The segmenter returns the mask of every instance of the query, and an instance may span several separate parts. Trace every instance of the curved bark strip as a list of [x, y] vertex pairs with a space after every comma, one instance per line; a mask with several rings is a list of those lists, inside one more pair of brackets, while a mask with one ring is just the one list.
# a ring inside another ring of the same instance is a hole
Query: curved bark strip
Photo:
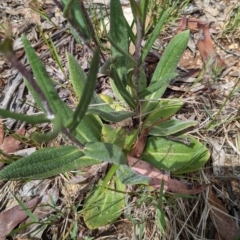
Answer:
[[164, 190], [170, 192], [184, 194], [196, 194], [201, 192], [206, 188], [207, 184], [203, 184], [195, 186], [186, 185], [180, 181], [176, 179], [172, 179], [169, 175], [163, 174], [161, 171], [150, 164], [146, 162], [130, 156], [129, 155], [127, 156], [128, 160], [129, 166], [131, 166], [133, 170], [143, 175], [145, 175], [151, 178], [151, 184], [149, 184], [155, 188], [159, 188], [161, 185], [162, 181], [164, 181]]

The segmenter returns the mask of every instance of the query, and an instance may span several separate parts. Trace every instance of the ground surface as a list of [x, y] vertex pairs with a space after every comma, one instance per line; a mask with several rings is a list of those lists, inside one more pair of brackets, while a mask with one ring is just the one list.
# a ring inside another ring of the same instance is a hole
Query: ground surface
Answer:
[[[208, 23], [214, 48], [224, 63], [224, 70], [218, 75], [205, 75], [198, 84], [194, 75], [177, 78], [172, 81], [166, 93], [166, 97], [183, 97], [186, 104], [176, 118], [187, 120], [195, 120], [199, 122], [199, 127], [192, 130], [190, 133], [206, 144], [211, 151], [211, 158], [205, 167], [201, 172], [185, 177], [190, 182], [197, 178], [201, 182], [212, 183], [212, 188], [208, 188], [194, 199], [182, 198], [174, 199], [170, 193], [167, 197], [168, 203], [172, 201], [172, 205], [165, 204], [164, 208], [168, 221], [168, 226], [164, 235], [157, 227], [154, 216], [154, 210], [149, 203], [132, 198], [128, 200], [133, 215], [137, 220], [135, 224], [124, 216], [112, 225], [95, 230], [88, 230], [82, 221], [78, 222], [78, 239], [140, 239], [141, 227], [144, 227], [143, 239], [234, 239], [232, 234], [222, 235], [222, 230], [228, 233], [232, 232], [236, 235], [239, 231], [240, 201], [240, 184], [239, 180], [240, 170], [240, 126], [239, 117], [240, 95], [240, 85], [239, 81], [240, 73], [240, 5], [237, 1], [195, 1], [189, 3], [183, 12]], [[65, 52], [69, 51], [75, 56], [84, 70], [88, 71], [88, 60], [90, 54], [86, 48], [79, 45], [69, 33], [65, 20], [51, 0], [39, 1], [52, 23], [32, 11], [31, 7], [38, 8], [36, 3], [25, 0], [8, 0], [0, 3], [0, 19], [8, 18], [11, 22], [14, 35], [14, 49], [21, 62], [26, 63], [26, 58], [20, 38], [21, 33], [26, 35], [44, 63], [49, 74], [55, 80], [59, 96], [73, 108], [76, 101], [69, 82], [65, 82], [65, 76], [55, 63], [37, 27], [38, 24], [46, 36], [50, 35], [56, 46], [64, 68], [67, 72]], [[50, 193], [58, 205], [55, 209], [47, 205], [34, 213], [40, 218], [45, 219], [51, 215], [58, 216], [51, 224], [45, 226], [34, 239], [64, 239], [62, 233], [67, 233], [69, 222], [74, 221], [73, 203], [83, 201], [87, 191], [94, 185], [94, 181], [89, 181], [85, 184], [75, 184], [64, 176], [60, 176], [50, 180], [34, 181], [26, 184], [22, 182], [1, 182], [0, 211], [5, 211], [18, 204], [11, 194], [17, 195], [24, 202], [34, 199], [37, 194], [44, 197], [43, 203], [50, 203]], [[21, 77], [1, 55], [0, 57], [0, 92], [1, 108], [9, 109], [13, 111], [34, 114], [33, 99], [27, 91]], [[1, 133], [2, 143], [1, 148], [6, 153], [28, 154], [38, 147], [31, 141], [26, 140], [29, 135], [37, 129], [12, 120], [1, 120], [10, 131], [18, 131], [27, 137], [22, 143], [6, 136], [7, 131]], [[179, 73], [190, 69], [203, 68], [203, 64], [200, 52], [193, 38], [179, 64]], [[156, 43], [156, 50], [161, 55], [161, 48], [165, 47], [176, 31], [178, 22], [168, 24]], [[108, 81], [108, 75], [98, 77], [97, 93], [112, 94]], [[155, 54], [148, 56], [146, 64], [149, 77], [159, 59]], [[19, 233], [17, 239], [30, 239], [30, 232], [35, 230], [33, 225]], [[215, 116], [219, 124], [212, 129], [205, 130]], [[215, 208], [220, 208], [223, 212], [228, 213], [231, 217], [216, 213]], [[123, 1], [123, 9], [129, 10], [128, 1]], [[98, 172], [96, 167], [91, 169], [92, 177]], [[6, 227], [0, 220], [0, 229]], [[94, 1], [97, 5], [105, 1]], [[17, 216], [17, 212], [13, 212], [11, 217]], [[179, 20], [184, 16], [179, 13]], [[60, 140], [54, 143], [50, 145], [59, 144]], [[17, 151], [24, 148], [24, 153]], [[46, 124], [45, 131], [50, 128]], [[161, 5], [161, 0], [156, 2]]]

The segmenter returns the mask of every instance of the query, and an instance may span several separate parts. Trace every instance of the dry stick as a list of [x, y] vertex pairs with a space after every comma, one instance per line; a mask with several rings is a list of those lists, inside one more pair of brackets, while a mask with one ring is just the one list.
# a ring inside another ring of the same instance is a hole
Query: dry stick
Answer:
[[211, 34], [211, 36], [215, 44], [221, 49], [227, 53], [231, 54], [239, 58], [240, 58], [240, 54], [237, 53], [233, 51], [229, 50], [225, 48], [218, 42], [217, 43], [217, 39], [216, 41], [213, 35], [214, 34]]
[[[141, 20], [138, 16], [136, 20], [137, 36], [135, 44], [135, 48], [134, 59], [137, 63], [138, 65], [134, 67], [134, 74], [136, 90], [137, 108], [137, 115], [139, 115], [140, 116], [138, 120], [140, 123], [141, 121], [141, 104], [139, 98], [139, 81], [140, 75], [139, 62], [141, 54], [141, 46], [143, 35], [143, 25]], [[138, 0], [137, 3], [139, 6], [140, 2], [140, 1]]]

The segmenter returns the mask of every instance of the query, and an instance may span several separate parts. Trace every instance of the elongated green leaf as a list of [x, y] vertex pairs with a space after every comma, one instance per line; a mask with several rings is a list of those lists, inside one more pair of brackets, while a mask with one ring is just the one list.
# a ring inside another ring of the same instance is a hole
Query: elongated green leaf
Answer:
[[132, 109], [135, 109], [135, 106], [136, 104], [134, 100], [130, 94], [127, 90], [125, 86], [119, 76], [116, 70], [117, 69], [112, 68], [111, 71], [112, 78], [116, 87], [118, 91], [121, 95], [122, 97]]
[[[88, 114], [89, 113], [98, 115], [105, 120], [108, 121], [116, 122], [121, 121], [129, 117], [133, 116], [133, 113], [124, 111], [120, 111], [116, 112], [107, 104], [94, 92], [92, 97], [91, 104], [98, 104], [98, 106], [97, 107], [93, 107], [89, 106], [88, 110]], [[68, 54], [67, 53], [68, 62], [70, 77], [73, 87], [78, 98], [79, 99], [80, 99], [83, 93], [84, 84], [86, 84], [86, 75], [77, 61], [72, 55]]]
[[[127, 30], [125, 17], [124, 17], [120, 0], [111, 0], [110, 3], [110, 36], [114, 43], [121, 48], [124, 52], [128, 52], [128, 32]], [[127, 59], [124, 55], [120, 57], [118, 62], [114, 64], [120, 77], [121, 81], [126, 82], [127, 63]], [[113, 46], [111, 49], [113, 55], [117, 53], [119, 53]]]
[[139, 174], [134, 171], [128, 166], [124, 165], [120, 165], [117, 171], [117, 176], [120, 181], [124, 184], [127, 185], [142, 184], [149, 185], [151, 179], [148, 177], [144, 175]]
[[166, 20], [169, 15], [171, 10], [170, 9], [166, 9], [168, 10], [164, 11], [154, 29], [147, 41], [143, 49], [143, 50], [140, 60], [141, 58], [140, 62], [143, 63], [147, 55], [151, 49], [153, 44], [158, 37], [159, 37], [159, 33], [161, 32], [161, 29], [163, 25], [166, 21]]
[[188, 128], [194, 126], [195, 126], [199, 123], [196, 121], [183, 121], [176, 119], [172, 120], [171, 120], [163, 122], [155, 126], [149, 131], [149, 135], [158, 136], [168, 136], [174, 134], [175, 134]]
[[65, 7], [64, 9], [64, 13], [67, 15], [65, 16], [70, 15], [74, 22], [77, 26], [79, 30], [84, 37], [84, 38], [89, 40], [90, 38], [90, 34], [88, 26], [86, 20], [79, 3], [77, 0], [62, 0], [62, 4], [63, 3]]
[[[28, 40], [23, 36], [23, 41], [25, 50], [31, 66], [37, 81], [42, 90], [47, 97], [50, 105], [55, 113], [59, 113], [61, 116], [64, 125], [66, 125], [69, 121], [73, 115], [72, 110], [63, 102], [61, 100], [58, 96], [51, 79], [48, 75], [42, 63], [36, 54], [35, 50], [31, 46]], [[100, 139], [101, 127], [101, 122], [93, 116], [85, 116], [83, 120], [77, 128], [73, 134], [77, 139], [83, 143], [87, 142], [96, 141]], [[45, 111], [43, 104], [35, 91], [31, 85], [25, 80], [26, 85], [33, 96], [35, 101], [42, 111]]]
[[99, 116], [106, 121], [113, 122], [119, 122], [124, 120], [130, 117], [136, 116], [134, 112], [120, 111], [116, 111], [112, 110], [111, 112], [109, 111], [107, 112], [98, 108], [94, 107], [90, 107], [87, 112], [91, 114], [94, 114]]
[[[189, 37], [189, 30], [182, 32], [175, 36], [171, 41], [165, 50], [160, 61], [157, 66], [152, 78], [151, 83], [152, 84], [153, 84], [161, 79], [163, 79], [170, 74], [174, 73], [176, 69], [178, 63], [187, 45]], [[160, 98], [163, 94], [165, 91], [171, 79], [169, 79], [169, 81], [167, 81], [163, 82], [161, 87], [155, 92], [147, 97], [147, 99], [151, 100]], [[145, 113], [151, 111], [156, 105], [157, 104], [150, 101], [145, 104], [143, 104], [143, 108], [142, 109], [143, 113]]]
[[183, 100], [180, 98], [178, 99], [164, 99], [157, 103], [156, 107], [149, 113], [144, 121], [144, 127], [146, 127], [150, 126], [162, 118], [168, 118], [174, 115], [182, 108], [183, 104]]
[[180, 135], [181, 138], [186, 139], [190, 139], [191, 144], [189, 146], [182, 143], [169, 140], [164, 138], [158, 137], [150, 137], [147, 141], [143, 155], [142, 159], [150, 163], [157, 168], [166, 170], [172, 173], [177, 174], [181, 174], [189, 172], [193, 172], [198, 170], [205, 165], [209, 158], [210, 154], [206, 147], [194, 138], [186, 135]]
[[99, 187], [96, 186], [93, 190], [93, 194], [87, 197], [84, 203], [84, 207], [83, 215], [85, 223], [89, 229], [93, 229], [110, 224], [119, 218], [125, 205], [125, 194], [123, 193], [125, 190], [125, 186], [118, 180], [112, 179], [111, 183], [107, 187], [109, 188], [99, 192]]
[[102, 130], [102, 141], [108, 143], [116, 144], [117, 145], [122, 149], [127, 152], [130, 151], [131, 148], [133, 144], [137, 137], [138, 132], [135, 129], [130, 132], [125, 129], [120, 127], [116, 128], [114, 128], [108, 125], [104, 124]]
[[96, 142], [92, 143], [87, 143], [85, 146], [83, 151], [85, 155], [92, 158], [97, 160], [102, 161], [110, 162], [116, 164], [127, 164], [127, 162], [125, 154], [123, 153], [121, 148], [116, 145], [108, 143], [99, 142]]
[[48, 117], [44, 114], [32, 115], [25, 115], [9, 111], [9, 110], [0, 109], [0, 116], [4, 117], [5, 118], [9, 118], [18, 119], [16, 120], [24, 121], [31, 124], [38, 124], [42, 123], [51, 122], [51, 120], [47, 118]]
[[161, 88], [164, 83], [165, 85], [165, 82], [169, 83], [170, 80], [177, 76], [177, 74], [175, 73], [169, 73], [171, 74], [164, 75], [164, 79], [159, 79], [159, 81], [155, 82], [148, 87], [144, 89], [144, 90], [140, 92], [139, 97], [142, 99], [147, 96], [154, 93], [155, 92], [160, 88]]
[[69, 129], [71, 133], [79, 124], [85, 115], [86, 112], [90, 103], [94, 92], [96, 79], [97, 77], [99, 61], [99, 49], [96, 49], [96, 50], [93, 57], [89, 71], [89, 72], [85, 86], [83, 90], [83, 95], [82, 93], [81, 99], [78, 105], [77, 106], [70, 124], [69, 125]]
[[57, 174], [61, 173], [75, 169], [99, 163], [99, 161], [87, 158], [84, 155], [79, 149], [73, 146], [64, 146], [57, 148], [55, 147], [45, 148], [34, 153], [29, 156], [23, 158], [7, 166], [2, 170], [0, 172], [0, 180], [27, 179], [41, 179], [53, 176]]
[[[86, 75], [79, 64], [77, 60], [69, 53], [67, 53], [68, 67], [70, 76], [70, 80], [72, 84], [73, 88], [78, 99], [79, 101], [82, 95], [84, 86], [86, 83]], [[93, 98], [97, 97], [96, 96], [96, 94], [94, 92]]]
[[[57, 105], [62, 105], [62, 102], [54, 88], [52, 81], [47, 72], [44, 65], [43, 64], [37, 55], [35, 51], [31, 46], [30, 43], [24, 35], [23, 34], [22, 39], [23, 43], [26, 54], [30, 65], [39, 86], [42, 90], [50, 106], [54, 113], [57, 113]], [[42, 102], [41, 104], [42, 110], [46, 111], [43, 107]]]

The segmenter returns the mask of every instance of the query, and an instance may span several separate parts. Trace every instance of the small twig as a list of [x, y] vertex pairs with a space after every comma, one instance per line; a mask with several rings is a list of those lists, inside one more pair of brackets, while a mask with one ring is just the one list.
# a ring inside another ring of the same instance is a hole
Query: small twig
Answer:
[[232, 51], [225, 48], [219, 43], [216, 41], [212, 33], [211, 35], [212, 39], [217, 46], [221, 49], [227, 53], [231, 54], [239, 58], [240, 58], [240, 54], [237, 53]]

